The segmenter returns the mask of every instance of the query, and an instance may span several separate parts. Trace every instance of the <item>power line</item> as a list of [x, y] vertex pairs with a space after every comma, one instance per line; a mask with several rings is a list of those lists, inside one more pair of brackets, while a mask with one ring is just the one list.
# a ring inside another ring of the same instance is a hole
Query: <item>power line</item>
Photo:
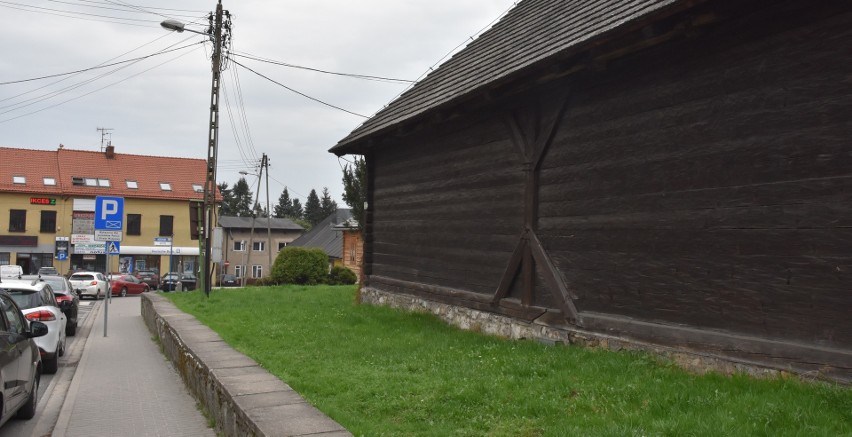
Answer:
[[360, 117], [364, 118], [368, 118], [367, 116], [350, 111], [315, 98], [289, 87], [266, 76], [248, 67], [233, 59], [229, 59], [234, 63], [269, 81], [278, 85], [292, 92], [302, 96], [308, 99], [338, 110]]
[[[0, 4], [6, 5], [13, 8], [31, 12], [36, 12], [49, 11], [43, 13], [50, 13], [73, 14], [101, 18], [107, 18], [111, 20], [119, 20], [149, 23], [157, 23], [153, 20], [148, 20], [131, 18], [127, 18], [96, 14], [63, 10], [34, 6], [11, 2], [0, 1]], [[81, 17], [65, 16], [71, 18], [79, 18]], [[23, 9], [20, 8], [31, 8], [35, 10]], [[124, 24], [130, 24], [129, 22]]]
[[[154, 7], [146, 7], [146, 9], [158, 10], [171, 11], [181, 12], [196, 13], [207, 13], [207, 11], [195, 10], [174, 9], [170, 8]], [[112, 3], [108, 0], [104, 1], [88, 0], [76, 0], [82, 3], [105, 4], [109, 4]], [[129, 4], [128, 4], [130, 6], [134, 6]]]
[[[105, 6], [91, 5], [81, 4], [68, 1], [56, 0], [45, 0], [53, 3], [64, 4], [74, 6], [107, 10], [110, 10], [122, 12], [139, 13], [161, 15], [156, 13], [143, 10], [128, 9], [127, 7], [121, 8]], [[177, 14], [168, 16], [172, 18], [178, 17], [183, 18], [195, 18], [195, 15], [183, 15]]]
[[317, 72], [325, 74], [335, 75], [382, 82], [407, 83], [416, 83], [412, 80], [391, 78], [379, 76], [335, 72], [309, 67], [302, 66], [258, 57], [250, 54], [231, 51], [230, 55], [237, 56], [257, 61], [293, 68]]
[[0, 124], [50, 109], [81, 98], [123, 82], [159, 67], [167, 63], [174, 61], [195, 51], [196, 50], [191, 50], [176, 57], [163, 62], [140, 72], [115, 82], [81, 95], [72, 98], [41, 109], [7, 119], [0, 120]]
[[140, 57], [130, 59], [107, 64], [100, 65], [83, 69], [68, 72], [49, 75], [26, 79], [4, 82], [0, 82], [0, 85], [7, 85], [27, 82], [52, 78], [57, 77], [70, 75], [105, 68], [113, 66], [142, 60], [156, 56], [184, 49], [199, 44], [204, 44], [203, 41], [184, 46]]

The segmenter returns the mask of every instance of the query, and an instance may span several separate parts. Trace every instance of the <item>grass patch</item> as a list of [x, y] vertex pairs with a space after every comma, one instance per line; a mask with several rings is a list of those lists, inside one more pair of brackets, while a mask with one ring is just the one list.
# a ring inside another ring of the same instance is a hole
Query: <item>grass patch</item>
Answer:
[[552, 436], [585, 435], [618, 436], [690, 435], [825, 436], [852, 435], [852, 389], [823, 383], [804, 383], [794, 379], [754, 379], [744, 376], [690, 375], [647, 354], [544, 345], [533, 341], [510, 341], [455, 329], [433, 316], [353, 303], [354, 286], [286, 286], [214, 291], [208, 299], [198, 292], [167, 294], [168, 298], [220, 334], [224, 340], [262, 365], [356, 436]]

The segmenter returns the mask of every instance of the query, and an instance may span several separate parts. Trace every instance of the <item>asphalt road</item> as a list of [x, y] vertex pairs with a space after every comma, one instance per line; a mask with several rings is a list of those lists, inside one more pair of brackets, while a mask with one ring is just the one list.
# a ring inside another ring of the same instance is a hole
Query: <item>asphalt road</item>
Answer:
[[84, 300], [80, 302], [78, 317], [78, 331], [74, 337], [67, 337], [66, 352], [64, 356], [59, 358], [59, 369], [55, 375], [42, 375], [40, 383], [38, 405], [35, 417], [26, 421], [13, 418], [0, 428], [0, 437], [15, 437], [32, 436], [36, 437], [49, 436], [57, 420], [64, 399], [82, 353], [88, 335], [103, 335], [103, 333], [91, 333], [92, 324], [88, 317], [94, 312], [103, 316], [101, 312], [95, 310], [101, 306], [104, 301]]

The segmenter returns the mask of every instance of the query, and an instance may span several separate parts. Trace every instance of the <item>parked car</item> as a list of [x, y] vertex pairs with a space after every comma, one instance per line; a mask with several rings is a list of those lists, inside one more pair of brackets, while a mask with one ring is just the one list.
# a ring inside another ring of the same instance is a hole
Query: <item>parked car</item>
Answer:
[[232, 274], [223, 274], [220, 280], [220, 286], [225, 287], [239, 287], [241, 284], [239, 278]]
[[0, 278], [9, 279], [13, 279], [18, 278], [23, 275], [23, 270], [21, 266], [15, 265], [0, 265]]
[[68, 279], [62, 276], [52, 275], [25, 275], [21, 278], [30, 280], [37, 279], [49, 283], [60, 308], [66, 316], [67, 320], [66, 329], [66, 336], [75, 336], [78, 326], [79, 298]]
[[40, 275], [59, 275], [59, 273], [56, 267], [40, 267], [37, 274]]
[[52, 374], [58, 370], [58, 358], [65, 353], [67, 317], [60, 309], [50, 285], [46, 282], [38, 280], [2, 280], [2, 286], [15, 302], [27, 320], [44, 323], [48, 329], [47, 334], [36, 339], [35, 342], [39, 349], [45, 373]]
[[179, 273], [171, 272], [163, 275], [160, 285], [160, 289], [163, 291], [172, 291], [176, 290], [179, 281], [182, 285], [182, 291], [188, 291], [196, 289], [197, 280], [194, 274], [185, 272], [179, 275]]
[[144, 292], [148, 292], [150, 289], [148, 284], [142, 282], [134, 276], [127, 274], [115, 274], [108, 277], [111, 285], [111, 292], [112, 296], [119, 296], [124, 297], [130, 294], [140, 294]]
[[80, 298], [81, 299], [88, 296], [96, 299], [96, 300], [106, 296], [108, 286], [106, 277], [102, 273], [96, 272], [76, 272], [71, 275], [69, 279], [72, 286], [77, 291]]
[[[4, 401], [0, 413], [0, 426], [13, 417], [28, 419], [34, 417], [37, 405], [40, 377], [41, 359], [39, 349], [34, 338], [45, 336], [50, 330], [45, 324], [37, 321], [26, 322], [25, 317], [11, 296], [6, 291], [0, 291], [0, 310], [4, 317], [0, 317], [0, 395]], [[0, 282], [0, 287], [4, 286], [4, 282]]]
[[154, 270], [139, 270], [133, 275], [138, 279], [149, 286], [149, 289], [155, 290], [158, 288], [160, 280], [158, 273]]

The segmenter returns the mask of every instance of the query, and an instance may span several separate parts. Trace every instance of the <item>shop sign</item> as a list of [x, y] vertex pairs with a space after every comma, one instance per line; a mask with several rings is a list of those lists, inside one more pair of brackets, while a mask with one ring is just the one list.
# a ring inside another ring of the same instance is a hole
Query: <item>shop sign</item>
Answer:
[[94, 234], [71, 234], [71, 244], [95, 244]]
[[44, 205], [48, 205], [55, 206], [56, 204], [56, 199], [54, 198], [35, 197], [31, 197], [30, 200], [30, 204]]
[[74, 249], [75, 254], [105, 254], [105, 244], [101, 243], [97, 243], [93, 244], [75, 244]]

